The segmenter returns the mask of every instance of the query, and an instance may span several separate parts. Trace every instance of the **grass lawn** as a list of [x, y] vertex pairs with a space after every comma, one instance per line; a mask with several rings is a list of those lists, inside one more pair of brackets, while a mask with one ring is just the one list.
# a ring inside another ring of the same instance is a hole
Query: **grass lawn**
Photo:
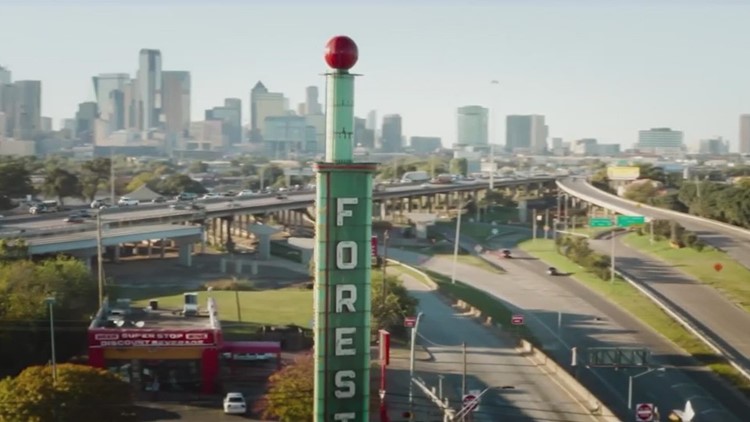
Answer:
[[[199, 304], [204, 308], [209, 295], [213, 297], [217, 305], [219, 317], [223, 324], [223, 328], [228, 338], [246, 333], [253, 332], [262, 325], [289, 325], [293, 324], [304, 328], [308, 328], [313, 315], [313, 295], [311, 290], [305, 290], [297, 288], [275, 290], [257, 291], [242, 291], [238, 292], [240, 304], [241, 322], [238, 313], [235, 291], [226, 291], [198, 292]], [[159, 300], [159, 307], [170, 309], [181, 309], [183, 304], [183, 294], [169, 296], [155, 297], [150, 298]], [[134, 306], [148, 307], [148, 299], [134, 302]]]
[[740, 389], [745, 395], [750, 397], [750, 382], [745, 378], [720, 356], [716, 354], [700, 340], [694, 336], [668, 315], [649, 299], [627, 283], [620, 281], [613, 283], [602, 280], [586, 271], [579, 266], [555, 251], [551, 240], [537, 240], [536, 242], [526, 241], [519, 245], [521, 249], [533, 256], [564, 272], [572, 272], [574, 278], [600, 294], [621, 308], [626, 310], [638, 318], [668, 339], [706, 365], [719, 375], [725, 378]]
[[[649, 235], [640, 236], [634, 233], [623, 238], [625, 244], [678, 267], [678, 269], [719, 291], [731, 301], [736, 303], [750, 313], [750, 270], [733, 260], [723, 252], [708, 247], [700, 252], [691, 248], [684, 248], [678, 249], [672, 248], [667, 240], [657, 241], [651, 244]], [[717, 272], [714, 268], [715, 263], [720, 263], [724, 266], [721, 272]]]

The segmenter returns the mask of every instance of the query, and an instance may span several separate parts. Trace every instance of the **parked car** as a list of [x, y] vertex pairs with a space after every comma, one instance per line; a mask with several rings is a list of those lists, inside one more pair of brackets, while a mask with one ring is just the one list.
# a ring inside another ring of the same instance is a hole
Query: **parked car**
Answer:
[[118, 206], [124, 207], [129, 206], [136, 206], [140, 204], [139, 200], [135, 199], [125, 196], [124, 196], [120, 198], [118, 202]]
[[242, 393], [236, 392], [228, 392], [223, 401], [223, 409], [225, 414], [245, 414], [247, 410], [247, 405], [244, 397]]

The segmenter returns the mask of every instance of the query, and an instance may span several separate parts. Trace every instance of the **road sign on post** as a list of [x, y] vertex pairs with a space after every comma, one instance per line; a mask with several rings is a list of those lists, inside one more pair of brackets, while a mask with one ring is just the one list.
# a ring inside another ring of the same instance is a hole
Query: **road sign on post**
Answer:
[[416, 323], [416, 317], [410, 317], [412, 316], [408, 317], [405, 317], [404, 322], [404, 327], [409, 328], [414, 328]]
[[636, 416], [635, 420], [638, 422], [649, 422], [653, 421], [654, 413], [654, 403], [638, 403], [635, 408], [635, 416]]
[[589, 219], [589, 227], [612, 227], [613, 224], [611, 219], [607, 217], [593, 217]]
[[466, 411], [474, 412], [478, 409], [479, 401], [476, 395], [472, 394], [467, 394], [463, 396], [462, 403], [463, 407], [462, 410], [466, 408]]
[[524, 316], [521, 314], [513, 314], [511, 318], [511, 324], [514, 325], [524, 325]]
[[637, 216], [617, 215], [617, 226], [623, 228], [637, 225], [641, 225], [645, 224], [645, 216]]

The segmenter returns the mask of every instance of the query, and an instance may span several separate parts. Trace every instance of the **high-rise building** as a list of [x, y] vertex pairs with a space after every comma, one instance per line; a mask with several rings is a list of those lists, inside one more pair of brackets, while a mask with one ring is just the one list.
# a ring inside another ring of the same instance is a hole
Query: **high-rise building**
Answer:
[[103, 74], [93, 77], [93, 81], [97, 105], [98, 106], [99, 118], [107, 122], [107, 132], [117, 131], [125, 128], [126, 116], [125, 88], [131, 81], [130, 76], [126, 73], [113, 73], [109, 74]]
[[639, 131], [638, 141], [634, 148], [640, 152], [666, 156], [682, 156], [684, 152], [685, 148], [683, 141], [683, 132], [679, 131], [674, 131], [669, 128], [654, 128], [649, 130], [643, 130]]
[[3, 112], [5, 116], [5, 123], [3, 135], [7, 137], [11, 137], [14, 135], [15, 121], [15, 111], [16, 113], [15, 105], [16, 89], [13, 84], [8, 84], [0, 83], [0, 112]]
[[750, 154], [750, 114], [744, 114], [740, 116], [739, 142], [739, 152], [743, 154]]
[[240, 143], [242, 138], [241, 115], [241, 104], [238, 108], [235, 103], [234, 106], [227, 106], [227, 102], [225, 99], [225, 106], [213, 108], [205, 111], [205, 120], [217, 120], [222, 122], [222, 127], [223, 133], [226, 138], [229, 145], [235, 145]]
[[376, 110], [372, 110], [367, 114], [366, 121], [366, 128], [369, 129], [374, 130], [372, 131], [377, 132], [378, 127], [377, 112]]
[[510, 115], [506, 117], [506, 150], [510, 152], [540, 154], [547, 152], [547, 143], [548, 129], [545, 123], [545, 117], [541, 115]]
[[196, 144], [188, 148], [189, 149], [208, 151], [221, 151], [225, 150], [227, 146], [225, 136], [223, 135], [222, 122], [218, 120], [208, 120], [206, 121], [191, 122], [189, 129], [191, 139], [189, 143]]
[[15, 100], [14, 105], [15, 111], [14, 138], [17, 140], [32, 140], [34, 135], [41, 130], [41, 89], [42, 91], [41, 81], [18, 81], [13, 84], [15, 88]]
[[159, 50], [147, 49], [141, 49], [139, 55], [139, 66], [137, 74], [137, 108], [139, 119], [138, 129], [144, 131], [158, 127], [162, 104], [162, 58]]
[[51, 117], [42, 117], [41, 120], [41, 131], [44, 132], [51, 132], [53, 129], [53, 122]]
[[314, 115], [323, 114], [321, 105], [319, 101], [319, 91], [317, 86], [307, 86], [306, 90], [305, 115]]
[[416, 154], [425, 155], [433, 154], [437, 150], [442, 148], [442, 142], [440, 137], [411, 136], [410, 141], [410, 146]]
[[174, 135], [178, 138], [183, 138], [186, 134], [190, 126], [191, 106], [191, 76], [189, 71], [162, 71], [162, 110], [164, 121], [164, 129], [168, 135]]
[[716, 155], [724, 155], [729, 153], [729, 141], [725, 140], [721, 137], [710, 139], [704, 139], [700, 140], [699, 153], [703, 154]]
[[251, 91], [251, 114], [250, 118], [251, 124], [251, 140], [255, 142], [263, 141], [264, 137], [263, 131], [265, 123], [267, 117], [272, 117], [285, 116], [287, 113], [287, 102], [282, 93], [277, 93], [269, 92], [265, 86], [259, 81]]
[[243, 142], [244, 138], [244, 131], [242, 125], [242, 100], [238, 98], [226, 98], [224, 101], [224, 107], [235, 111], [237, 116], [233, 124], [236, 128], [229, 140], [230, 144], [239, 144]]
[[315, 152], [317, 145], [314, 127], [306, 125], [306, 118], [303, 116], [288, 115], [284, 116], [268, 116], [265, 120], [265, 129], [263, 141], [265, 154], [269, 157], [280, 159], [286, 159], [295, 158], [298, 154], [308, 152]]
[[10, 84], [12, 81], [12, 74], [10, 70], [2, 66], [0, 66], [0, 84]]
[[394, 153], [401, 152], [403, 147], [402, 122], [401, 116], [397, 114], [393, 114], [389, 115], [385, 115], [382, 122], [381, 143], [381, 152]]
[[5, 138], [5, 134], [6, 118], [5, 113], [4, 113], [0, 111], [0, 141], [4, 140]]
[[366, 119], [360, 118], [355, 117], [354, 122], [354, 141], [356, 146], [372, 149], [375, 147], [375, 141], [374, 130], [366, 128]]
[[466, 145], [477, 146], [488, 145], [488, 109], [480, 106], [472, 105], [457, 108], [457, 136], [456, 143]]
[[79, 104], [75, 119], [75, 137], [80, 140], [87, 143], [91, 143], [94, 141], [95, 127], [95, 123], [97, 119], [98, 111], [98, 107], [96, 102], [85, 102]]

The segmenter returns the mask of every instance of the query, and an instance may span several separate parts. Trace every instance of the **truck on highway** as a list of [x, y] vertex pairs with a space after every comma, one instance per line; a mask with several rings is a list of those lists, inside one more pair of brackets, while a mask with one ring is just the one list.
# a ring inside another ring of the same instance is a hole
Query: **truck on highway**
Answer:
[[30, 214], [36, 214], [58, 212], [59, 210], [59, 205], [57, 201], [53, 200], [51, 201], [45, 201], [39, 202], [30, 207], [29, 210]]
[[430, 180], [430, 175], [425, 171], [410, 171], [403, 174], [401, 179], [401, 183], [422, 183], [426, 182]]

